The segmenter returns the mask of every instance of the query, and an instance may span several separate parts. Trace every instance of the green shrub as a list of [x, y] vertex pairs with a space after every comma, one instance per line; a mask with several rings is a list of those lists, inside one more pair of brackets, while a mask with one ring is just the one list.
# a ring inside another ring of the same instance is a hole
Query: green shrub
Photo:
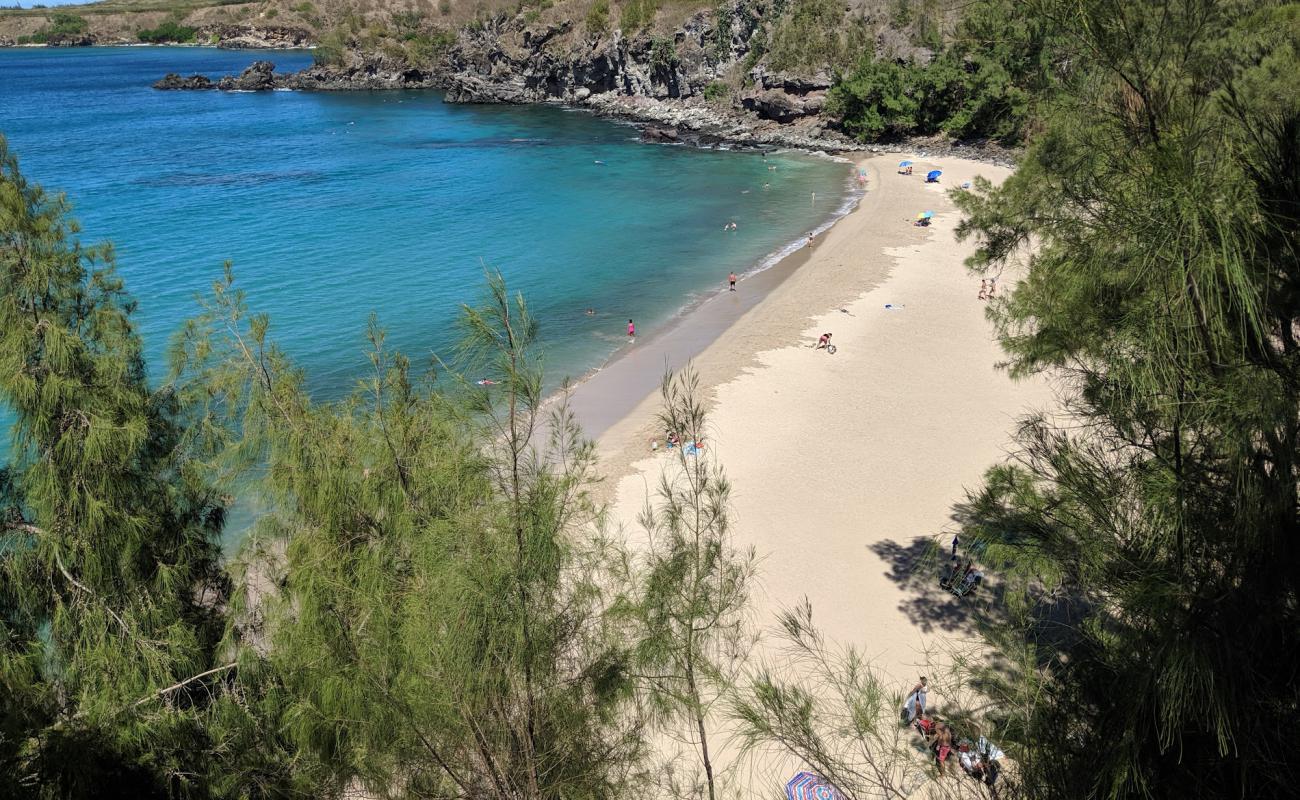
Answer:
[[648, 27], [653, 21], [658, 8], [658, 0], [628, 0], [621, 5], [620, 18], [620, 29], [626, 34], [638, 33]]
[[715, 80], [706, 85], [703, 91], [703, 95], [706, 100], [713, 101], [717, 101], [727, 99], [730, 95], [730, 87], [724, 82]]
[[451, 10], [451, 5], [450, 0], [438, 0], [438, 9], [440, 14], [444, 16], [448, 15]]
[[609, 4], [608, 0], [596, 0], [588, 11], [585, 18], [585, 24], [588, 31], [594, 33], [603, 33], [608, 29], [609, 23]]
[[182, 25], [173, 20], [168, 20], [152, 29], [142, 29], [137, 32], [137, 37], [141, 42], [154, 43], [185, 43], [194, 41], [197, 32], [195, 28]]
[[650, 65], [653, 70], [671, 71], [679, 65], [680, 59], [672, 40], [664, 37], [655, 37], [652, 41], [650, 56]]
[[925, 65], [864, 59], [849, 73], [841, 77], [829, 92], [825, 112], [837, 119], [846, 132], [862, 140], [914, 135], [929, 135], [942, 132], [960, 139], [993, 138], [1014, 143], [1028, 113], [1028, 94], [1014, 85], [1008, 72], [992, 58], [968, 58], [950, 49]]
[[64, 12], [54, 12], [48, 19], [49, 24], [34, 34], [18, 37], [18, 44], [44, 44], [64, 38], [77, 36], [86, 32], [89, 28], [88, 23], [84, 17]]
[[768, 48], [770, 66], [775, 70], [814, 70], [826, 66], [838, 69], [850, 66], [860, 53], [872, 52], [871, 37], [866, 26], [861, 19], [846, 19], [842, 0], [792, 0], [790, 7], [779, 18], [772, 31]]
[[292, 7], [291, 10], [301, 15], [308, 15], [315, 12], [315, 6], [310, 2], [302, 2]]
[[456, 41], [457, 37], [455, 31], [443, 28], [439, 28], [430, 34], [421, 34], [407, 40], [407, 59], [413, 63], [427, 66], [443, 56]]
[[273, 19], [278, 16], [279, 11], [275, 8], [272, 8], [265, 12], [265, 18], [269, 19]]
[[341, 30], [334, 30], [322, 37], [313, 51], [313, 62], [319, 66], [339, 66], [343, 64], [348, 44], [347, 38]]

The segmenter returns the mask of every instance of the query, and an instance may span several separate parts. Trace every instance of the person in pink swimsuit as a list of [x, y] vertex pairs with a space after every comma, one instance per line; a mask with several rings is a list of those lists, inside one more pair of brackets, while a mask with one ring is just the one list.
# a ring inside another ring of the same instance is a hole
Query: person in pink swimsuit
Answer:
[[632, 319], [629, 319], [627, 330], [627, 335], [630, 337], [634, 337], [636, 332], [635, 326]]

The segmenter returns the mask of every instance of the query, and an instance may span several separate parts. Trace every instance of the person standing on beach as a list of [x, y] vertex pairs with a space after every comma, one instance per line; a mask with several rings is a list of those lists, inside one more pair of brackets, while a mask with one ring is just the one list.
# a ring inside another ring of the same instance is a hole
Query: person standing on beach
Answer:
[[982, 279], [980, 289], [978, 295], [978, 299], [983, 300], [987, 299], [988, 287], [988, 283], [987, 279]]
[[735, 273], [731, 272], [729, 275], [729, 290], [733, 292], [736, 291], [736, 284], [737, 278]]
[[926, 709], [926, 700], [928, 689], [928, 682], [926, 677], [922, 676], [917, 684], [909, 694], [904, 705], [908, 715], [908, 724], [914, 722], [917, 717], [924, 714]]
[[627, 335], [630, 337], [634, 337], [636, 332], [635, 326], [633, 320], [629, 318], [627, 329]]

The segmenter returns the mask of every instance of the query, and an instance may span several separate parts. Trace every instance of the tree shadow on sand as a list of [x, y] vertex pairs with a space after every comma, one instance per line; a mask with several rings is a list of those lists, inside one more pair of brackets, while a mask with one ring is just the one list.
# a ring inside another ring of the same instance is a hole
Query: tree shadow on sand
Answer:
[[870, 549], [890, 566], [886, 576], [909, 594], [898, 606], [912, 623], [928, 633], [938, 629], [951, 632], [971, 629], [975, 623], [986, 615], [991, 594], [999, 591], [986, 582], [974, 591], [962, 597], [958, 597], [939, 585], [940, 575], [948, 563], [948, 552], [939, 548], [933, 539], [919, 538], [905, 544], [887, 540], [871, 545]]

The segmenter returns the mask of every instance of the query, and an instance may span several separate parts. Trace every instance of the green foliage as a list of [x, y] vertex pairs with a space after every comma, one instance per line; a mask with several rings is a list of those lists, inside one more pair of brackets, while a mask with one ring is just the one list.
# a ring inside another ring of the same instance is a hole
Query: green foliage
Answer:
[[706, 100], [713, 101], [721, 101], [730, 98], [731, 88], [724, 82], [715, 80], [706, 85], [703, 91], [703, 95]]
[[440, 14], [445, 16], [451, 13], [451, 4], [450, 0], [438, 0], [438, 9]]
[[620, 17], [619, 28], [627, 35], [638, 33], [648, 27], [653, 21], [659, 6], [659, 0], [624, 0], [620, 7]]
[[838, 69], [851, 64], [859, 54], [870, 50], [871, 44], [866, 27], [860, 18], [846, 18], [844, 4], [839, 0], [792, 0], [787, 10], [778, 18], [766, 47], [771, 68], [778, 71], [795, 70], [813, 71], [827, 67]]
[[587, 30], [591, 33], [603, 33], [607, 31], [609, 26], [609, 0], [595, 0], [588, 10], [584, 19]]
[[988, 561], [1006, 575], [1011, 619], [986, 634], [1005, 659], [1004, 669], [981, 677], [1012, 740], [1031, 797], [1286, 797], [1293, 794], [1297, 756], [1274, 739], [1300, 711], [1293, 666], [1295, 631], [1300, 629], [1300, 518], [1297, 507], [1300, 401], [1300, 92], [1300, 9], [1295, 5], [1182, 0], [1176, 4], [1042, 1], [1031, 10], [1055, 23], [1071, 58], [1064, 82], [1017, 173], [996, 190], [985, 182], [958, 197], [969, 217], [960, 230], [982, 240], [973, 266], [987, 272], [1024, 259], [1028, 272], [993, 314], [1014, 375], [1051, 369], [1070, 390], [1069, 425], [1042, 417], [1025, 423], [1015, 465], [991, 471], [973, 506], [963, 541], [985, 541]]
[[344, 62], [350, 46], [350, 36], [342, 29], [335, 29], [321, 37], [313, 51], [313, 60], [316, 65], [325, 66], [341, 66]]
[[185, 43], [192, 42], [195, 38], [198, 31], [194, 28], [182, 25], [173, 20], [167, 20], [154, 29], [143, 29], [137, 32], [137, 37], [141, 42], [156, 43]]
[[661, 73], [669, 73], [676, 69], [680, 63], [680, 58], [671, 39], [663, 37], [656, 37], [651, 41], [651, 46], [649, 63], [652, 70]]
[[521, 298], [510, 296], [500, 276], [490, 276], [486, 301], [464, 311], [456, 369], [495, 381], [480, 387], [452, 374], [442, 386], [413, 375], [406, 358], [386, 350], [383, 333], [373, 321], [369, 333], [371, 369], [352, 397], [334, 404], [317, 404], [306, 394], [304, 377], [272, 343], [266, 317], [250, 314], [228, 275], [199, 318], [176, 343], [174, 363], [183, 393], [201, 409], [196, 424], [212, 436], [213, 464], [230, 471], [259, 467], [271, 509], [258, 526], [257, 539], [270, 554], [274, 583], [285, 589], [262, 603], [269, 643], [268, 668], [283, 682], [285, 706], [277, 717], [296, 750], [300, 768], [338, 791], [354, 780], [419, 796], [514, 798], [606, 798], [622, 793], [639, 758], [638, 723], [621, 709], [631, 697], [617, 640], [599, 612], [604, 587], [596, 578], [604, 544], [592, 535], [594, 507], [587, 495], [595, 454], [562, 406], [545, 415], [536, 341], [537, 325]]
[[719, 796], [708, 730], [717, 719], [714, 714], [755, 643], [746, 622], [749, 585], [755, 570], [754, 550], [738, 551], [731, 542], [729, 511], [730, 484], [705, 447], [687, 456], [684, 443], [703, 443], [708, 421], [701, 402], [698, 376], [689, 368], [681, 375], [666, 374], [661, 391], [663, 406], [658, 422], [666, 430], [677, 434], [683, 444], [674, 449], [675, 457], [661, 475], [654, 504], [648, 498], [639, 520], [646, 533], [646, 545], [616, 561], [630, 570], [618, 582], [631, 588], [630, 596], [615, 605], [614, 614], [631, 622], [632, 663], [644, 693], [643, 711], [668, 728], [671, 738], [692, 742], [698, 751], [710, 800]]
[[1020, 140], [1037, 103], [1050, 100], [1056, 88], [1051, 64], [1063, 55], [1053, 19], [1036, 16], [1020, 5], [1003, 0], [983, 0], [967, 7], [958, 28], [957, 38], [928, 63], [887, 61], [864, 57], [853, 68], [838, 77], [827, 99], [826, 113], [838, 119], [845, 131], [861, 140], [942, 133], [961, 139], [995, 139], [1010, 145]]
[[409, 35], [405, 43], [405, 56], [411, 63], [424, 66], [431, 65], [443, 56], [457, 40], [457, 34], [450, 29], [435, 27], [431, 33], [420, 33]]
[[9, 796], [92, 796], [104, 786], [138, 797], [198, 793], [214, 764], [204, 720], [236, 666], [220, 648], [230, 581], [217, 563], [225, 503], [196, 465], [196, 454], [184, 426], [185, 409], [171, 391], [150, 389], [132, 316], [134, 305], [114, 272], [112, 247], [81, 245], [66, 202], [27, 182], [0, 137], [0, 397], [14, 415], [10, 462], [0, 472], [0, 707], [4, 711], [0, 740], [0, 773], [16, 782], [4, 788]]
[[836, 82], [828, 94], [825, 112], [841, 120], [841, 125], [846, 132], [861, 140], [874, 140], [886, 135], [895, 136], [915, 132], [920, 103], [917, 79], [919, 71], [898, 63], [877, 61], [867, 58], [848, 76]]
[[[904, 699], [890, 695], [863, 655], [853, 647], [839, 648], [827, 642], [812, 623], [812, 606], [807, 601], [777, 615], [781, 649], [787, 656], [780, 665], [758, 669], [731, 699], [728, 717], [736, 724], [736, 745], [749, 756], [766, 757], [776, 748], [813, 767], [848, 798], [916, 797], [918, 786], [929, 783], [923, 760], [916, 757], [910, 729], [898, 724], [897, 710]], [[952, 797], [983, 797], [957, 789]]]
[[35, 44], [56, 43], [62, 40], [77, 37], [89, 31], [89, 24], [85, 18], [77, 15], [64, 12], [54, 12], [49, 17], [49, 24], [33, 35], [19, 36], [17, 40], [19, 44]]

